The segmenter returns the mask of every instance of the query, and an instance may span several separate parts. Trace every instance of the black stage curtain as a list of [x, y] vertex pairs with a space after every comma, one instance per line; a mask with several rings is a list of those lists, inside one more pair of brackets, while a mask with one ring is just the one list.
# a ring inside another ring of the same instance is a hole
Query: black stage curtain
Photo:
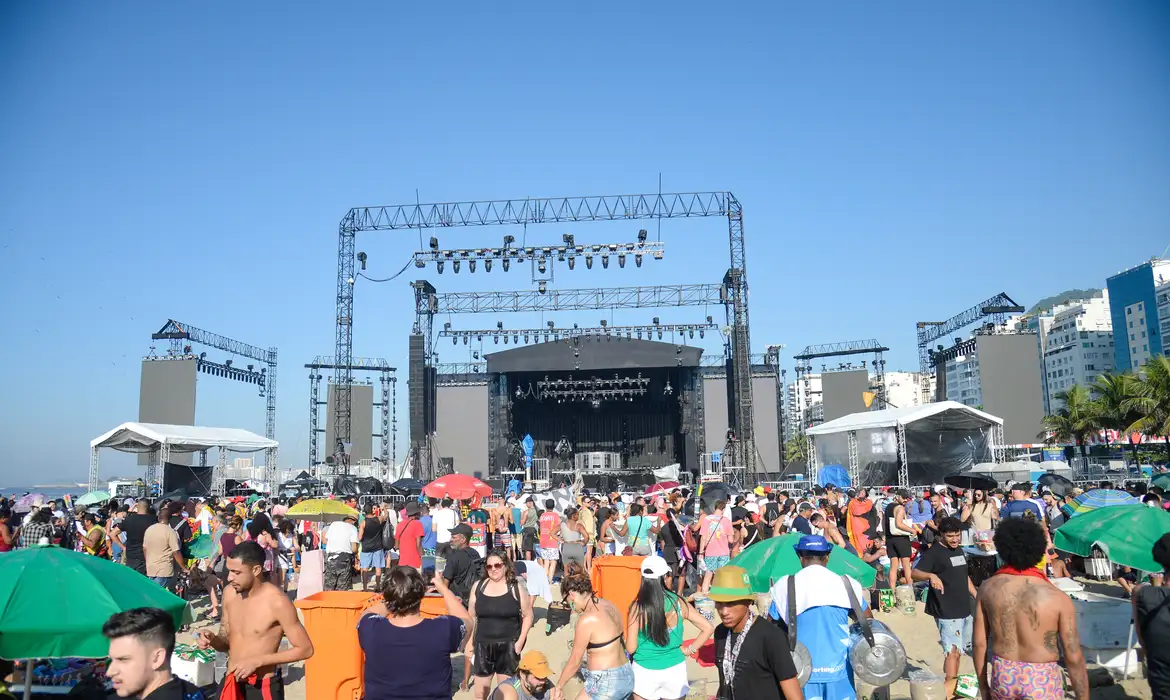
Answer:
[[212, 490], [213, 480], [213, 467], [190, 466], [168, 462], [164, 466], [164, 487], [167, 492], [174, 491], [182, 491], [191, 496], [209, 496]]

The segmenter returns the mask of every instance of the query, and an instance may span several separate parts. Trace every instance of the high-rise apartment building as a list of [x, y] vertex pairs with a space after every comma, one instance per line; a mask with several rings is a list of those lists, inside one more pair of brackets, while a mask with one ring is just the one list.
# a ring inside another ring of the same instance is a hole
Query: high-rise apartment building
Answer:
[[[917, 406], [933, 402], [934, 398], [934, 376], [915, 372], [891, 371], [884, 373], [885, 393], [887, 402], [892, 406], [901, 408], [912, 406]], [[874, 405], [875, 409], [884, 407]]]
[[1043, 379], [1045, 383], [1046, 413], [1051, 413], [1063, 407], [1063, 402], [1056, 396], [1075, 385], [1090, 387], [1101, 373], [1113, 370], [1114, 344], [1109, 298], [1107, 292], [1104, 297], [1084, 300], [1063, 305], [1053, 315], [1043, 342]]
[[1170, 281], [1170, 261], [1155, 258], [1107, 278], [1107, 288], [1110, 301], [1112, 325], [1115, 345], [1114, 352], [1114, 369], [1119, 372], [1137, 370], [1153, 356], [1164, 354], [1162, 325], [1155, 291]]
[[786, 385], [785, 408], [785, 434], [790, 438], [795, 435], [803, 433], [812, 420], [817, 420], [817, 416], [824, 413], [817, 414], [811, 411], [813, 405], [822, 406], [822, 386], [820, 374], [804, 373], [797, 376], [796, 380]]

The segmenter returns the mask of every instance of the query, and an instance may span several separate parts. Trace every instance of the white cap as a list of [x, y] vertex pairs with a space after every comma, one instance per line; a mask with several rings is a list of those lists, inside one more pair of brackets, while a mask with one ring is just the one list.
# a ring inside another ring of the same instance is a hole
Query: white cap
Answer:
[[656, 555], [652, 555], [643, 559], [641, 566], [641, 573], [643, 578], [648, 579], [659, 579], [671, 572], [670, 568], [664, 558]]

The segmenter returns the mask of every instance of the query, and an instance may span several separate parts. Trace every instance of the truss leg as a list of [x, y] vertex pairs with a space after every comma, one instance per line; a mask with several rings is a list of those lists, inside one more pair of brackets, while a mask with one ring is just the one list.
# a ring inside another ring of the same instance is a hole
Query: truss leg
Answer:
[[[352, 352], [354, 276], [354, 257], [355, 233], [344, 222], [339, 226], [338, 271], [336, 292], [337, 302], [335, 338], [335, 360], [339, 365], [335, 393], [334, 436], [340, 445], [351, 441], [352, 382], [353, 378], [352, 366], [353, 356]], [[331, 445], [326, 448], [332, 452], [339, 446]], [[348, 463], [344, 472], [348, 474]]]
[[313, 468], [320, 463], [319, 454], [319, 411], [320, 403], [319, 396], [321, 375], [315, 370], [311, 370], [310, 377], [309, 424], [309, 467]]
[[812, 436], [806, 436], [806, 447], [808, 455], [808, 477], [811, 483], [818, 483], [819, 460], [817, 456], [815, 442]]
[[265, 450], [265, 459], [264, 480], [268, 486], [270, 493], [274, 493], [276, 489], [278, 475], [277, 460], [278, 448], [269, 448]]
[[381, 390], [380, 407], [381, 440], [380, 447], [380, 457], [384, 466], [389, 466], [390, 458], [390, 446], [392, 439], [390, 432], [390, 385], [389, 374], [384, 372], [380, 377]]
[[89, 472], [88, 477], [88, 488], [90, 492], [98, 490], [99, 474], [99, 448], [91, 448]]
[[855, 430], [847, 433], [848, 445], [848, 457], [849, 463], [847, 467], [851, 485], [856, 486], [858, 482], [859, 463], [856, 434]]
[[902, 488], [909, 488], [908, 465], [905, 430], [903, 425], [898, 424], [896, 437], [898, 444], [899, 465], [898, 472], [898, 485]]
[[213, 481], [213, 495], [218, 497], [225, 495], [226, 488], [227, 450], [223, 448], [219, 448], [217, 462], [214, 468]]
[[266, 402], [266, 437], [275, 441], [276, 409], [276, 401], [275, 390], [277, 374], [277, 349], [273, 347], [268, 349], [267, 368], [265, 384]]

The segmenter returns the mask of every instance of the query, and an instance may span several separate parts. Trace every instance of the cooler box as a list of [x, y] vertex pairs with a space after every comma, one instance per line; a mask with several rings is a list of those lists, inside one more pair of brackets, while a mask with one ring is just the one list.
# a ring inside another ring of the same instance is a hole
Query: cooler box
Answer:
[[314, 655], [305, 662], [305, 697], [314, 700], [360, 700], [363, 694], [362, 677], [364, 658], [357, 637], [357, 623], [362, 613], [381, 596], [367, 592], [353, 591], [324, 591], [296, 601], [294, 605], [302, 612], [304, 625], [314, 646]]
[[1113, 577], [1113, 568], [1109, 559], [1105, 558], [1090, 557], [1084, 559], [1084, 562], [1087, 576], [1102, 580], [1111, 580]]
[[595, 593], [615, 605], [622, 617], [622, 630], [626, 627], [629, 608], [636, 598], [641, 584], [641, 565], [645, 556], [615, 556], [594, 559], [592, 565], [591, 582]]

